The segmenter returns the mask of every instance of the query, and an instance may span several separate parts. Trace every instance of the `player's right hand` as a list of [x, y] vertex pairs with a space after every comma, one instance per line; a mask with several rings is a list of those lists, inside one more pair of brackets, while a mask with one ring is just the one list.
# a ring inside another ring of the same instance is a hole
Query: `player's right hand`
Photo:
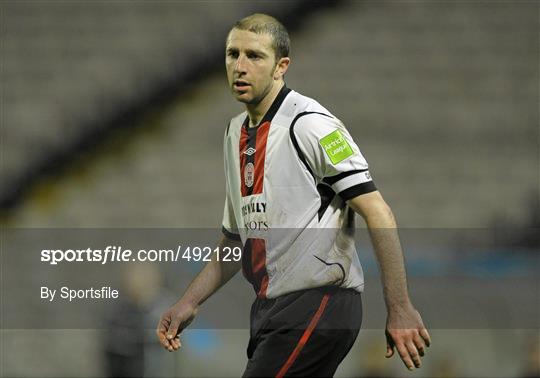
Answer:
[[159, 321], [156, 331], [157, 336], [161, 345], [170, 352], [177, 350], [182, 346], [178, 335], [191, 323], [197, 314], [198, 310], [197, 306], [184, 302], [180, 300], [165, 312], [164, 312]]

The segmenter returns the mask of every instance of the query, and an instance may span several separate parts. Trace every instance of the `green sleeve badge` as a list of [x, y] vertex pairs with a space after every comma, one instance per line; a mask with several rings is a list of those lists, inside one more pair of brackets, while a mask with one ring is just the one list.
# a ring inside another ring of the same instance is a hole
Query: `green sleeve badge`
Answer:
[[319, 142], [324, 149], [333, 164], [335, 165], [349, 157], [353, 155], [354, 152], [343, 136], [339, 130], [335, 130], [335, 131], [322, 138]]

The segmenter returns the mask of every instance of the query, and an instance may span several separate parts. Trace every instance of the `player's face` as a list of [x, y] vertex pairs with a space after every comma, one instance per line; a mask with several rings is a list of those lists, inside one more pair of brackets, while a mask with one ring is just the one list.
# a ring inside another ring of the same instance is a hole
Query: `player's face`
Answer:
[[272, 37], [267, 34], [258, 34], [248, 31], [233, 29], [228, 36], [226, 47], [226, 67], [228, 80], [233, 96], [239, 101], [247, 104], [251, 104], [255, 105], [261, 102], [281, 77], [282, 76], [276, 75], [277, 67], [274, 51], [272, 47]]

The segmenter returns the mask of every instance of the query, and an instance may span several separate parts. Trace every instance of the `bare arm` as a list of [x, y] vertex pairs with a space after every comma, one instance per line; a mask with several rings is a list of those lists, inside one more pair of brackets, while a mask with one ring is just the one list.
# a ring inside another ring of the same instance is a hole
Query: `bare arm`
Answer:
[[[213, 258], [212, 261], [208, 262], [203, 269], [191, 283], [180, 300], [184, 302], [189, 303], [195, 307], [200, 305], [233, 277], [241, 269], [241, 261], [219, 261]], [[222, 250], [226, 247], [232, 248], [243, 246], [239, 241], [229, 239], [224, 234], [218, 245], [219, 250]]]
[[[156, 332], [160, 342], [164, 348], [170, 351], [179, 349], [181, 345], [178, 335], [192, 322], [198, 311], [198, 307], [234, 276], [241, 269], [241, 261], [222, 261], [212, 258], [191, 283], [181, 298], [162, 315], [157, 328]], [[221, 250], [226, 247], [233, 248], [243, 246], [240, 242], [223, 236], [217, 246]]]
[[386, 329], [387, 341], [387, 352], [386, 357], [391, 357], [394, 353], [394, 346], [408, 369], [412, 369], [421, 365], [420, 357], [424, 355], [425, 345], [430, 346], [430, 337], [422, 322], [420, 315], [413, 306], [409, 298], [404, 262], [395, 219], [391, 210], [378, 191], [365, 194], [352, 199], [348, 202], [352, 209], [363, 217], [367, 225], [375, 252], [381, 271], [384, 297], [388, 314]]
[[381, 271], [385, 302], [388, 310], [395, 308], [403, 307], [410, 304], [407, 286], [403, 255], [400, 243], [395, 220], [391, 210], [378, 191], [356, 197], [349, 201], [351, 208], [361, 215], [366, 222]]

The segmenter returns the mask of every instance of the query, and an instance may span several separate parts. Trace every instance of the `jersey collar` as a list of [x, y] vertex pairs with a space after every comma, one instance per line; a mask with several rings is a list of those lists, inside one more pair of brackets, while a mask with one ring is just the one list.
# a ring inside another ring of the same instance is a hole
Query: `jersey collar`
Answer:
[[[284, 85], [274, 100], [272, 104], [259, 123], [256, 127], [258, 127], [266, 122], [271, 122], [284, 100], [291, 90], [291, 89]], [[243, 125], [245, 128], [249, 128], [249, 115], [246, 115]]]

